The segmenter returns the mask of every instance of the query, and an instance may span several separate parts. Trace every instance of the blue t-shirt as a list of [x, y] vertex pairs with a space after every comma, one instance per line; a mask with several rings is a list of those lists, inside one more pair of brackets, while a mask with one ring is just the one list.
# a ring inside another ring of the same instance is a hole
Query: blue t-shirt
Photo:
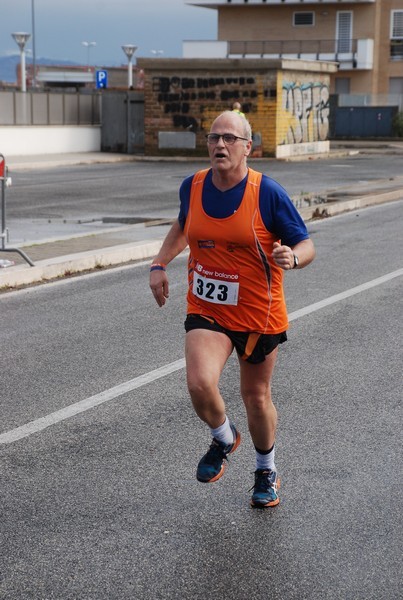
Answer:
[[[274, 234], [281, 240], [282, 244], [292, 247], [309, 236], [304, 222], [284, 188], [274, 180], [263, 174], [259, 194], [259, 206], [262, 219], [268, 231]], [[202, 196], [202, 203], [204, 211], [212, 218], [225, 218], [236, 212], [242, 201], [247, 180], [247, 175], [242, 181], [232, 188], [223, 192], [217, 189], [212, 182], [212, 170], [210, 169], [204, 181]], [[183, 231], [189, 209], [191, 187], [194, 175], [186, 178], [182, 183], [179, 194], [180, 200], [179, 223]]]

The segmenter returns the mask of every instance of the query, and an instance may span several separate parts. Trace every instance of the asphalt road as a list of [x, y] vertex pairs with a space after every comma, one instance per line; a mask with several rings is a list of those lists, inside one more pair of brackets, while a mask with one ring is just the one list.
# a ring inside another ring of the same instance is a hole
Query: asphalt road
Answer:
[[[139, 264], [0, 296], [2, 364], [1, 483], [1, 600], [47, 599], [90, 600], [212, 599], [226, 597], [236, 600], [393, 600], [401, 597], [401, 474], [399, 470], [402, 374], [402, 201], [310, 224], [319, 257], [307, 269], [286, 274], [286, 289], [292, 322], [288, 341], [281, 349], [272, 389], [280, 416], [276, 461], [282, 477], [281, 505], [267, 512], [248, 507], [255, 460], [239, 395], [237, 360], [230, 360], [222, 379], [222, 391], [228, 403], [228, 411], [243, 433], [243, 441], [221, 481], [207, 486], [196, 481], [194, 468], [209, 444], [209, 434], [190, 409], [183, 367], [183, 329], [186, 262], [184, 255], [170, 265], [171, 297], [165, 309], [157, 309], [148, 289], [147, 266]], [[167, 365], [173, 369], [168, 375], [162, 369]]]
[[[172, 218], [178, 216], [178, 189], [182, 180], [188, 175], [207, 165], [206, 161], [193, 162], [142, 162], [86, 165], [39, 170], [11, 172], [13, 185], [7, 189], [7, 223], [10, 233], [10, 243], [14, 244], [88, 232], [95, 232], [115, 225], [103, 223], [103, 219], [128, 217], [147, 218]], [[284, 163], [273, 160], [251, 161], [251, 166], [264, 172], [280, 182], [291, 195], [298, 197], [309, 193], [320, 194], [369, 182], [402, 175], [402, 157], [391, 155], [357, 155], [344, 158]]]

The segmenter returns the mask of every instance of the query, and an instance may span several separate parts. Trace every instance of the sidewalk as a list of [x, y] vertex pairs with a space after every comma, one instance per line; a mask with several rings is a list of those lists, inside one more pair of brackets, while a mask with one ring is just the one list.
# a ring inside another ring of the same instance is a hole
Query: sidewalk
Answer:
[[[178, 161], [185, 162], [189, 161], [194, 162], [200, 161], [205, 163], [206, 157], [151, 157], [140, 155], [133, 155], [114, 153], [90, 152], [85, 153], [27, 156], [13, 156], [7, 157], [7, 165], [10, 171], [16, 171], [74, 165], [125, 162], [137, 162], [141, 161], [154, 162]], [[370, 154], [377, 153], [403, 155], [403, 141], [396, 140], [382, 141], [366, 141], [332, 140], [330, 146], [330, 153], [326, 155], [303, 155], [283, 160], [296, 160], [300, 161], [326, 158], [330, 157], [343, 157], [357, 153]], [[268, 159], [253, 159], [257, 162]]]
[[[50, 240], [21, 248], [34, 264], [33, 268], [17, 253], [0, 251], [0, 260], [12, 260], [16, 265], [0, 269], [0, 291], [21, 286], [42, 282], [76, 273], [152, 258], [158, 252], [163, 240], [173, 221], [166, 221], [151, 221], [106, 229], [88, 234], [83, 234], [66, 239]], [[332, 216], [344, 212], [403, 198], [403, 175], [392, 180], [387, 179], [356, 186], [347, 190], [340, 189], [325, 200], [313, 197], [304, 198], [303, 206], [298, 206], [300, 212], [305, 221]], [[132, 162], [138, 160], [148, 160], [142, 157], [102, 153], [90, 153], [83, 155], [69, 155], [8, 158], [7, 164], [10, 170], [40, 168], [54, 166], [103, 162]], [[374, 151], [373, 147], [367, 145], [359, 150], [350, 144], [345, 148], [336, 147], [331, 151], [331, 155], [343, 156], [367, 149]], [[403, 155], [403, 142], [390, 143], [389, 150]]]
[[171, 223], [167, 221], [162, 224], [157, 222], [135, 225], [131, 225], [116, 229], [104, 230], [102, 232], [78, 236], [63, 240], [46, 242], [20, 248], [34, 264], [33, 268], [17, 253], [0, 251], [0, 259], [13, 261], [16, 265], [5, 268], [0, 268], [0, 291], [4, 288], [10, 288], [37, 283], [77, 273], [149, 258], [157, 254]]

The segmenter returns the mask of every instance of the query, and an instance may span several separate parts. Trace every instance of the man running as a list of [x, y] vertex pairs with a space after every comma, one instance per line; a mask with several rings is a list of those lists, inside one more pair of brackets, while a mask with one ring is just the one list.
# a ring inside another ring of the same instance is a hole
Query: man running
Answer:
[[247, 159], [252, 147], [251, 127], [247, 119], [233, 111], [226, 111], [215, 119], [207, 136], [207, 146], [212, 166], [185, 179], [180, 187], [180, 212], [150, 268], [150, 287], [157, 303], [161, 308], [169, 297], [169, 285], [166, 267], [189, 244], [188, 284], [185, 350], [188, 387], [195, 413], [210, 427], [212, 439], [209, 449], [199, 462], [196, 475], [199, 482], [208, 483], [216, 482], [223, 474], [228, 455], [233, 453], [239, 445], [241, 437], [236, 425], [228, 418], [224, 400], [219, 389], [219, 380], [225, 365], [235, 347], [240, 365], [240, 390], [246, 411], [249, 431], [255, 448], [256, 468], [251, 507], [272, 507], [279, 503], [278, 489], [280, 482], [275, 463], [275, 443], [277, 412], [271, 397], [271, 381], [280, 344], [286, 341], [288, 322], [283, 287], [284, 271], [303, 268], [314, 259], [315, 251], [304, 223], [285, 190], [268, 176], [248, 168]]

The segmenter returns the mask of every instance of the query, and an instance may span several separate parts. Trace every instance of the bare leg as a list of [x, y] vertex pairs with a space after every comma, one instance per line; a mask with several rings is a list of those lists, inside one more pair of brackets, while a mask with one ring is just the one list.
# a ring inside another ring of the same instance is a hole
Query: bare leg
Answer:
[[257, 364], [252, 364], [239, 359], [241, 375], [241, 393], [246, 409], [249, 429], [254, 445], [261, 450], [268, 450], [274, 445], [277, 425], [277, 412], [271, 397], [271, 380], [274, 369], [278, 351], [277, 348], [267, 356], [264, 362]]
[[187, 382], [189, 391], [195, 411], [201, 420], [208, 424], [210, 428], [216, 428], [223, 424], [225, 417], [225, 406], [224, 401], [218, 389], [219, 379], [226, 362], [234, 349], [231, 340], [223, 333], [202, 329], [193, 329], [186, 334], [185, 351], [187, 371]]

